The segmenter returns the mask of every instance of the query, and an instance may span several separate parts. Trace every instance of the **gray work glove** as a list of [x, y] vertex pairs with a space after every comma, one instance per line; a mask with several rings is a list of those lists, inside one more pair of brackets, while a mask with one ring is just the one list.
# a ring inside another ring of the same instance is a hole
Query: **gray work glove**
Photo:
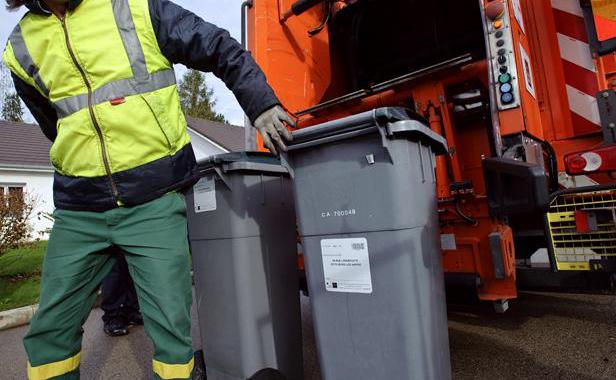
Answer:
[[265, 147], [270, 150], [273, 154], [278, 155], [279, 150], [286, 152], [287, 150], [285, 143], [292, 141], [292, 136], [288, 129], [286, 128], [285, 123], [294, 128], [296, 128], [296, 122], [286, 113], [282, 107], [278, 105], [271, 108], [260, 115], [254, 122], [254, 126], [259, 132], [262, 137], [263, 141]]

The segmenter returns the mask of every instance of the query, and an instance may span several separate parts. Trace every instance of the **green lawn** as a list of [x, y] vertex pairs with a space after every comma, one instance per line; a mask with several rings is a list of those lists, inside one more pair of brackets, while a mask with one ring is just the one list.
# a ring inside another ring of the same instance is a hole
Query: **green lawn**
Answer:
[[0, 311], [4, 311], [38, 303], [40, 287], [40, 278], [39, 276], [14, 282], [5, 278], [0, 278]]
[[41, 272], [43, 258], [47, 243], [46, 241], [42, 241], [11, 250], [4, 255], [0, 257], [0, 277], [37, 274]]
[[0, 311], [8, 310], [37, 303], [39, 298], [40, 276], [43, 258], [47, 242], [39, 242], [11, 250], [4, 255], [0, 257]]

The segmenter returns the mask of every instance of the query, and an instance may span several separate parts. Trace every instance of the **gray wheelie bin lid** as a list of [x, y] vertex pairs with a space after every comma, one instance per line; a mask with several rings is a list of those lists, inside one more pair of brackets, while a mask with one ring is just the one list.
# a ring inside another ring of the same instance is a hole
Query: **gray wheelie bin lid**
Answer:
[[[249, 188], [261, 183], [264, 177], [289, 177], [288, 169], [281, 165], [280, 159], [271, 154], [262, 152], [236, 152], [212, 156], [198, 162], [198, 170], [201, 178], [188, 195], [188, 200], [190, 207], [194, 206], [195, 214], [189, 214], [189, 229], [194, 238], [224, 238], [258, 235], [262, 228], [257, 222], [268, 207], [264, 207], [263, 202], [265, 196], [263, 192], [268, 191], [268, 198], [284, 197], [278, 193], [279, 187], [274, 190], [264, 188], [260, 185], [251, 191]], [[202, 224], [207, 224], [208, 228], [198, 227]], [[261, 198], [257, 199], [257, 193]], [[208, 211], [217, 211], [213, 213]]]
[[376, 109], [318, 125], [298, 130], [293, 132], [293, 141], [289, 146], [290, 151], [297, 150], [359, 136], [370, 133], [379, 132], [385, 139], [408, 139], [418, 141], [430, 146], [433, 152], [438, 155], [447, 153], [448, 147], [445, 138], [428, 128], [428, 122], [416, 113], [401, 107], [385, 107]]

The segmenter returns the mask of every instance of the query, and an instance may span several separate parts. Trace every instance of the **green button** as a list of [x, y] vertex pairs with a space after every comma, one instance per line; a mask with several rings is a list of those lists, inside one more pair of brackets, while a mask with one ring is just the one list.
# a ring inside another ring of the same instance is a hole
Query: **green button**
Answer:
[[511, 81], [511, 75], [507, 73], [508, 74], [501, 74], [499, 77], [499, 82], [503, 84], [508, 83]]

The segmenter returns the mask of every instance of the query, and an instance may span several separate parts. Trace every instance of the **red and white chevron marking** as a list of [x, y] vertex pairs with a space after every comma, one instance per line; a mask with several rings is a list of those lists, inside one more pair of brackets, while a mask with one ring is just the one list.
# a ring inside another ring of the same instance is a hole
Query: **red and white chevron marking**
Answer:
[[551, 0], [560, 52], [565, 76], [565, 83], [574, 130], [575, 134], [585, 134], [600, 131], [601, 127], [599, 112], [595, 95], [599, 92], [596, 65], [591, 52], [582, 10], [579, 0]]

